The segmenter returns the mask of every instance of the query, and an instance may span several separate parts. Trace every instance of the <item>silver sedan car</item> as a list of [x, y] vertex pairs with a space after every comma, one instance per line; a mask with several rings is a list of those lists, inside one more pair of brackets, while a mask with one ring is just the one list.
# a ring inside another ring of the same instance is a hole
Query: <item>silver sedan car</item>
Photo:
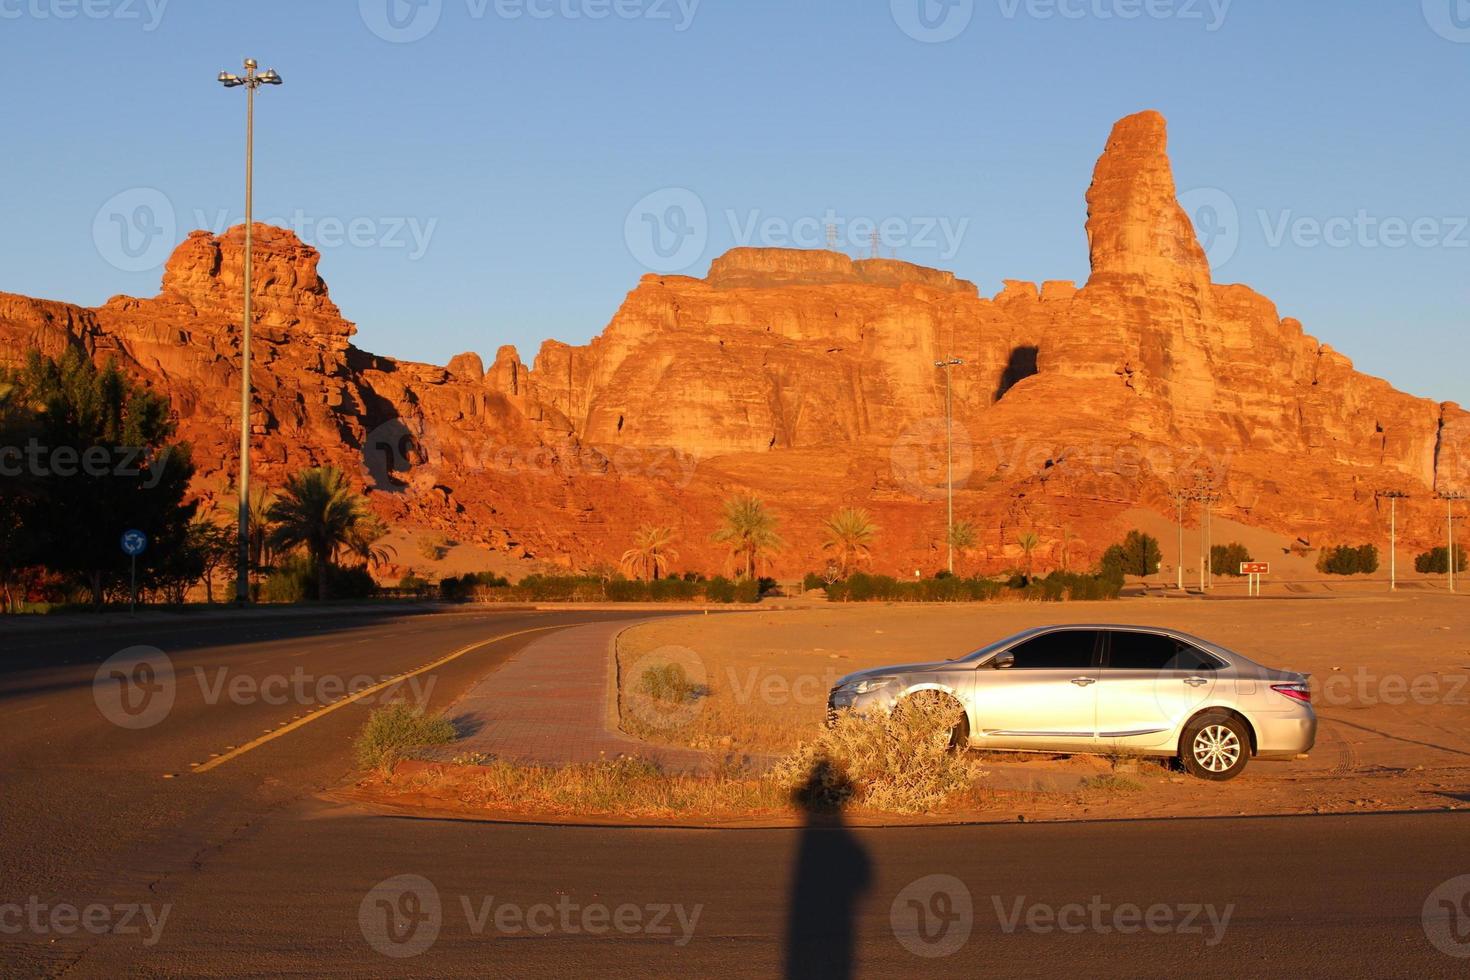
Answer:
[[885, 711], [904, 698], [929, 690], [953, 699], [964, 711], [952, 737], [956, 745], [992, 750], [1094, 753], [1126, 751], [1142, 755], [1178, 758], [1188, 772], [1209, 780], [1226, 780], [1240, 774], [1251, 757], [1289, 759], [1308, 752], [1314, 744], [1317, 725], [1307, 676], [1268, 668], [1206, 640], [1170, 629], [1102, 624], [1033, 628], [955, 660], [872, 669], [841, 678], [829, 696], [829, 710]]

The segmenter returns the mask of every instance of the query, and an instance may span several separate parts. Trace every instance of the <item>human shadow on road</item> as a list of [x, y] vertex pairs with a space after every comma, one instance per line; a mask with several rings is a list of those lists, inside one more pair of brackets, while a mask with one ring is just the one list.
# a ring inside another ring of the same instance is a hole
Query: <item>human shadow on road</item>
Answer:
[[840, 811], [852, 794], [852, 786], [840, 768], [826, 760], [817, 761], [803, 786], [794, 793], [794, 800], [805, 814], [790, 891], [783, 977], [789, 978], [817, 978], [843, 980], [855, 974], [856, 918], [861, 901], [872, 881], [871, 862], [866, 852], [846, 826]]

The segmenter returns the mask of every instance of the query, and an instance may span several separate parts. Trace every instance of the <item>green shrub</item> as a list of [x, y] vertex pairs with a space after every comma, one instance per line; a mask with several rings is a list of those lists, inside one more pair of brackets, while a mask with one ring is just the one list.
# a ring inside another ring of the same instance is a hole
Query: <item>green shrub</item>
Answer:
[[1324, 549], [1319, 555], [1316, 565], [1318, 571], [1327, 574], [1339, 575], [1372, 574], [1379, 570], [1379, 553], [1376, 545], [1366, 544], [1357, 547], [1347, 546], [1340, 546]]
[[596, 576], [563, 576], [531, 575], [522, 579], [516, 588], [519, 597], [532, 601], [599, 601], [606, 598], [603, 580]]
[[[289, 557], [268, 575], [260, 587], [259, 595], [263, 601], [273, 603], [297, 603], [315, 599], [318, 594], [316, 568], [306, 556], [296, 555]], [[377, 593], [377, 584], [366, 568], [327, 565], [327, 596], [332, 599], [358, 599], [371, 597]]]
[[925, 580], [901, 581], [892, 577], [858, 573], [827, 588], [831, 601], [857, 602], [872, 601], [913, 602], [974, 602], [995, 600], [1008, 596], [1037, 601], [1116, 599], [1123, 585], [1122, 572], [1112, 569], [1093, 574], [1054, 572], [1043, 579], [1027, 580], [1018, 574], [1005, 583], [985, 578], [938, 577]]
[[1162, 559], [1162, 553], [1158, 540], [1140, 530], [1131, 530], [1126, 536], [1124, 542], [1112, 546], [1105, 552], [1102, 562], [1104, 568], [1116, 568], [1126, 575], [1146, 576], [1156, 574], [1159, 570]]
[[[1415, 564], [1416, 571], [1426, 574], [1446, 574], [1449, 570], [1449, 549], [1445, 545], [1433, 549], [1416, 557]], [[1456, 558], [1455, 567], [1456, 572], [1464, 572], [1470, 569], [1470, 558], [1462, 547], [1457, 544], [1454, 549]]]
[[389, 773], [408, 750], [422, 746], [448, 744], [456, 738], [455, 726], [443, 716], [428, 716], [423, 708], [397, 702], [374, 710], [359, 735], [354, 746], [358, 764], [363, 768], [377, 768]]
[[639, 679], [638, 692], [663, 704], [681, 704], [687, 701], [697, 693], [697, 687], [690, 682], [683, 666], [677, 663], [667, 663], [647, 668]]
[[444, 578], [440, 583], [440, 596], [447, 601], [462, 601], [472, 597], [481, 589], [507, 589], [510, 584], [508, 579], [487, 571], [476, 573], [467, 573], [462, 576]]
[[735, 587], [734, 601], [738, 603], [750, 604], [759, 602], [763, 593], [760, 580], [747, 578], [739, 580]]
[[736, 584], [722, 576], [717, 576], [706, 583], [706, 597], [708, 601], [716, 603], [734, 603], [736, 596]]
[[1211, 547], [1211, 570], [1213, 574], [1236, 577], [1240, 577], [1240, 564], [1253, 561], [1247, 546], [1237, 542], [1233, 542], [1225, 545], [1216, 545]]
[[812, 572], [807, 572], [803, 579], [803, 591], [810, 591], [820, 589], [825, 589], [827, 584], [825, 579], [819, 574]]

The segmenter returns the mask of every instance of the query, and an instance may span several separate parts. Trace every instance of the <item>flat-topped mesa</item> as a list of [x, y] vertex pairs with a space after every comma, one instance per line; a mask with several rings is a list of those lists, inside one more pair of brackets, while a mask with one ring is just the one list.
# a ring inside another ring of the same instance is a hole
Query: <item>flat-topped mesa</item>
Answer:
[[1091, 270], [1090, 284], [1112, 281], [1130, 285], [1182, 287], [1193, 290], [1202, 301], [1209, 296], [1211, 279], [1209, 262], [1186, 212], [1179, 204], [1167, 150], [1167, 122], [1161, 114], [1151, 110], [1128, 116], [1116, 123], [1097, 165], [1087, 195], [1088, 211], [1087, 232], [1090, 248]]
[[[355, 333], [355, 326], [343, 318], [318, 271], [320, 253], [287, 229], [255, 223], [253, 246], [253, 301], [257, 324], [267, 340], [285, 340], [303, 333], [344, 342]], [[243, 304], [244, 225], [238, 225], [218, 237], [207, 231], [195, 231], [174, 251], [165, 267], [159, 301], [190, 306], [200, 313], [238, 320]], [[137, 302], [121, 296], [108, 305]]]
[[952, 273], [891, 259], [855, 260], [845, 254], [828, 250], [738, 247], [712, 261], [706, 283], [717, 288], [760, 288], [782, 285], [864, 284], [894, 287], [910, 283], [938, 290], [977, 294], [974, 284], [958, 278]]

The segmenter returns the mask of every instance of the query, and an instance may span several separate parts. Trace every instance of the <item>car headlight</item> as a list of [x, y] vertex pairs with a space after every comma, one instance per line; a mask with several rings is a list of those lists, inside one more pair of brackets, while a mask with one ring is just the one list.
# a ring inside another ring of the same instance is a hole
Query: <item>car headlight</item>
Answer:
[[883, 689], [892, 686], [898, 679], [891, 677], [881, 677], [879, 678], [866, 678], [844, 684], [838, 688], [839, 692], [852, 695], [862, 695]]

